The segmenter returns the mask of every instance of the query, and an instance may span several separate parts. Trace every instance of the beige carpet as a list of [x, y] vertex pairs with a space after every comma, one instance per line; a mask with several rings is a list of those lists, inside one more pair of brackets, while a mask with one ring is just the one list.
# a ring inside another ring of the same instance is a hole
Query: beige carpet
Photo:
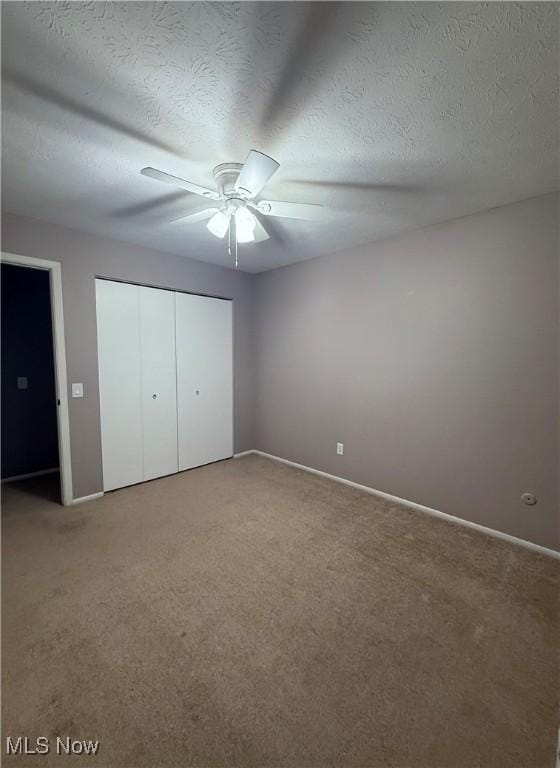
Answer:
[[39, 484], [6, 486], [3, 513], [3, 748], [6, 735], [61, 736], [100, 740], [98, 756], [84, 759], [61, 756], [3, 758], [4, 765], [175, 766], [255, 766], [405, 768], [553, 768], [557, 725], [559, 562], [253, 455], [119, 491], [77, 508], [63, 508], [39, 497]]

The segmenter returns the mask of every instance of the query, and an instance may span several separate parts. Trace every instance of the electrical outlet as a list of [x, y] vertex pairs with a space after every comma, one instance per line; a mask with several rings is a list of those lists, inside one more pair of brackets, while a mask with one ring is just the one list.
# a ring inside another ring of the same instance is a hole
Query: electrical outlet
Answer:
[[344, 444], [340, 442], [337, 442], [336, 451], [337, 454], [339, 455], [343, 455], [344, 453]]

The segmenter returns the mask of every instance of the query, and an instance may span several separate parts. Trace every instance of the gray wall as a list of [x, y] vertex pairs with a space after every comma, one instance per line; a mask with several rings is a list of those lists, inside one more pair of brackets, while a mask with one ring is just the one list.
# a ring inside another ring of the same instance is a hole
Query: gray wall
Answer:
[[36, 220], [5, 213], [2, 217], [2, 250], [62, 262], [62, 275], [68, 382], [84, 382], [84, 399], [69, 399], [73, 484], [74, 498], [102, 491], [102, 477], [94, 278], [99, 275], [159, 286], [234, 299], [234, 443], [236, 453], [254, 446], [254, 320], [254, 276], [135, 246], [78, 232]]
[[[549, 195], [421, 230], [402, 237], [260, 274], [257, 285], [257, 447], [262, 450], [553, 548], [558, 542], [558, 197]], [[524, 490], [534, 492], [540, 500], [536, 507], [526, 507], [519, 499]], [[336, 441], [345, 442], [345, 456], [335, 455]]]
[[[3, 218], [3, 250], [62, 261], [68, 381], [84, 381], [85, 399], [69, 401], [75, 497], [102, 489], [94, 279], [98, 275], [234, 298], [235, 314], [235, 452], [254, 447], [551, 547], [558, 545], [558, 196], [550, 195], [414, 232], [406, 236], [253, 276], [7, 214]], [[518, 497], [527, 489], [540, 497], [537, 507], [525, 507]], [[336, 441], [345, 442], [345, 456], [335, 456]]]

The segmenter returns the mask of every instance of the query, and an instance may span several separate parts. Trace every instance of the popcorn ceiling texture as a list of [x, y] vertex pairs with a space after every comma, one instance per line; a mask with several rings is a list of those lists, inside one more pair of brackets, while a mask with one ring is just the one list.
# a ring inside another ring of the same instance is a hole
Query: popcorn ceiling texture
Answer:
[[[212, 185], [211, 169], [219, 162], [241, 161], [252, 146], [272, 155], [282, 164], [264, 196], [328, 205], [323, 222], [273, 221], [273, 240], [242, 249], [241, 268], [260, 271], [558, 189], [558, 5], [554, 3], [300, 3], [30, 2], [2, 4], [3, 112], [3, 206], [8, 211], [227, 266], [231, 264], [223, 243], [210, 235], [204, 225], [168, 224], [172, 217], [206, 207], [204, 200], [140, 176], [141, 167], [151, 165], [201, 184]], [[326, 187], [308, 183], [317, 181], [336, 182]]]

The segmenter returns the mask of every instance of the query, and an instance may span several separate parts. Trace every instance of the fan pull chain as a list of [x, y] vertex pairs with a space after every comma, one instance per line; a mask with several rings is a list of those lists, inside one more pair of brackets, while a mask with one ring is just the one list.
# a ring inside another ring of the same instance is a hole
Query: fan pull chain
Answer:
[[238, 269], [238, 253], [237, 230], [235, 214], [233, 214], [230, 219], [230, 234], [234, 250], [234, 254], [235, 268]]
[[230, 217], [228, 232], [228, 254], [232, 257], [232, 240], [233, 240], [235, 268], [238, 269], [238, 246], [234, 215]]

